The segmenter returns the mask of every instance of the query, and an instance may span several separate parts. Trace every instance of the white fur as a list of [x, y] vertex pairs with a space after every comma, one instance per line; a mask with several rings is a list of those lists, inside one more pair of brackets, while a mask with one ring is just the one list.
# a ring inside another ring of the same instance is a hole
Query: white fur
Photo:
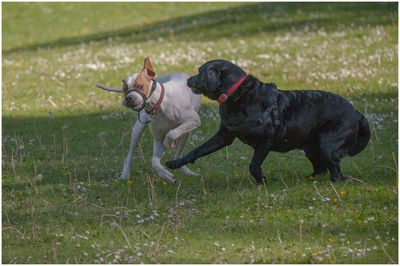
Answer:
[[[160, 162], [165, 152], [166, 148], [176, 148], [173, 155], [173, 159], [180, 158], [187, 139], [191, 131], [200, 125], [200, 118], [198, 113], [201, 103], [201, 95], [195, 95], [187, 85], [187, 80], [190, 76], [185, 73], [171, 73], [156, 78], [157, 86], [153, 94], [146, 102], [146, 108], [151, 109], [156, 103], [160, 97], [161, 89], [160, 83], [163, 83], [165, 90], [164, 98], [159, 108], [153, 117], [149, 116], [143, 109], [140, 113], [140, 117], [143, 122], [150, 120], [150, 130], [154, 138], [152, 166], [160, 177], [172, 183], [176, 181], [173, 174], [164, 168]], [[143, 124], [138, 119], [132, 129], [130, 148], [124, 163], [121, 179], [127, 179], [130, 174], [133, 152], [147, 124]], [[126, 79], [128, 87], [132, 87], [137, 74], [134, 74]], [[187, 175], [197, 175], [185, 166], [181, 168]]]

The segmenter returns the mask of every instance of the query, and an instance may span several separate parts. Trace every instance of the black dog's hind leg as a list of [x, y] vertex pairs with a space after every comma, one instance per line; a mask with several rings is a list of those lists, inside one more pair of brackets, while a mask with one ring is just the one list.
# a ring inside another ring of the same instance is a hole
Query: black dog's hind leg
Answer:
[[167, 167], [171, 169], [175, 169], [180, 167], [188, 163], [193, 163], [198, 158], [207, 155], [216, 151], [226, 146], [231, 145], [235, 137], [231, 135], [229, 131], [221, 124], [219, 131], [205, 143], [198, 147], [193, 150], [185, 156], [180, 159], [175, 160], [166, 162]]
[[314, 176], [325, 173], [328, 170], [321, 157], [320, 150], [319, 146], [315, 145], [310, 145], [304, 148], [305, 153], [307, 158], [309, 159], [312, 164], [313, 168], [313, 173], [307, 176], [311, 181]]
[[256, 179], [257, 183], [261, 184], [262, 183], [266, 183], [266, 178], [262, 173], [261, 165], [265, 159], [269, 152], [269, 150], [263, 147], [256, 147], [253, 156], [252, 160], [249, 166], [249, 170], [253, 177]]
[[327, 134], [320, 136], [320, 144], [321, 142], [320, 150], [321, 158], [327, 167], [330, 173], [331, 179], [329, 179], [333, 182], [337, 181], [341, 181], [345, 179], [341, 172], [340, 165], [341, 154], [341, 141], [338, 141], [337, 136]]

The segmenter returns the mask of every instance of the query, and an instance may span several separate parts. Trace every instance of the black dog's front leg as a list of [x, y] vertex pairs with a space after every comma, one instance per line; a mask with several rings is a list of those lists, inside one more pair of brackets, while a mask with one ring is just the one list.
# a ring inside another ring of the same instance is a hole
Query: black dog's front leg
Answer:
[[188, 163], [193, 163], [198, 158], [212, 153], [226, 146], [230, 145], [233, 141], [235, 137], [222, 125], [221, 125], [219, 130], [216, 135], [212, 137], [206, 142], [193, 150], [185, 156], [180, 159], [175, 160], [166, 162], [167, 168], [174, 169], [179, 168], [184, 165]]
[[257, 147], [254, 152], [252, 160], [249, 166], [249, 171], [259, 184], [261, 183], [265, 183], [266, 182], [266, 178], [262, 173], [261, 165], [265, 159], [269, 152], [269, 150], [265, 147]]

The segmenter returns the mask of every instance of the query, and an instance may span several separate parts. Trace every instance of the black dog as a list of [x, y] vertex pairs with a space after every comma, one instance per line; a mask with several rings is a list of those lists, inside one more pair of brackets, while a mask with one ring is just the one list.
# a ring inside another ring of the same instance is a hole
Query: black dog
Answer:
[[178, 168], [188, 163], [193, 163], [198, 158], [214, 152], [232, 143], [235, 137], [254, 148], [254, 153], [249, 170], [258, 182], [266, 182], [260, 166], [270, 151], [285, 152], [295, 149], [302, 149], [313, 166], [312, 176], [325, 172], [329, 170], [332, 182], [344, 179], [340, 169], [340, 160], [346, 155], [353, 156], [362, 151], [368, 143], [370, 136], [369, 124], [366, 118], [359, 112], [344, 98], [329, 92], [307, 90], [297, 91], [288, 91], [278, 90], [274, 83], [264, 84], [254, 77], [245, 73], [242, 69], [230, 62], [223, 60], [214, 60], [206, 63], [200, 67], [199, 74], [188, 79], [188, 86], [192, 88], [194, 93], [202, 94], [220, 103], [219, 111], [221, 119], [219, 131], [205, 143], [193, 150], [181, 159], [167, 162], [167, 166], [172, 169]]

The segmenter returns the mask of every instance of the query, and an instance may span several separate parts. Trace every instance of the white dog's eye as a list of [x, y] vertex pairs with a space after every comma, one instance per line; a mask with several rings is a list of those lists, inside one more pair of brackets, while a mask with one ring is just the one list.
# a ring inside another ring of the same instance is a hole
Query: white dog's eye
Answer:
[[137, 85], [137, 87], [136, 85], [137, 89], [142, 89], [144, 87], [141, 85]]

